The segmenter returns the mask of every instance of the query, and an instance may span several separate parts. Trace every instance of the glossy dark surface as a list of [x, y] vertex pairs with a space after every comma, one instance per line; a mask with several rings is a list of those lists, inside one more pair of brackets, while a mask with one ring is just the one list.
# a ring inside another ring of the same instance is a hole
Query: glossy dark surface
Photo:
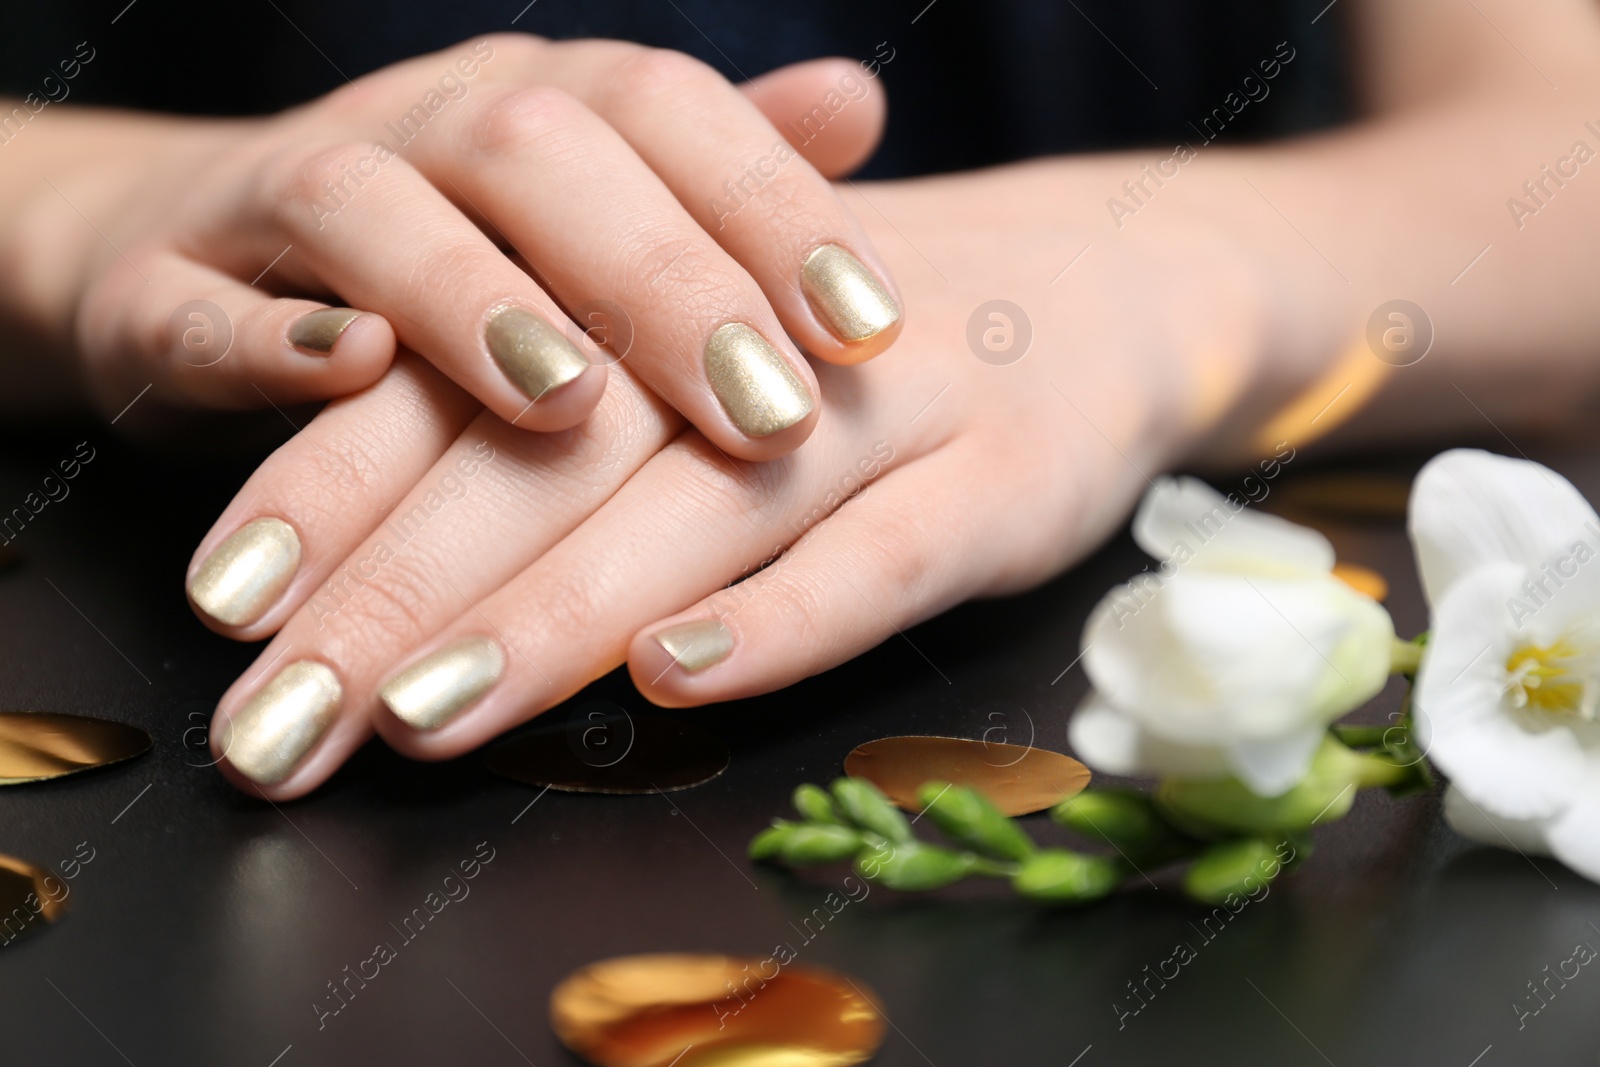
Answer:
[[[239, 795], [209, 768], [203, 733], [216, 697], [255, 654], [206, 631], [185, 607], [181, 577], [191, 549], [247, 470], [157, 459], [92, 428], [70, 437], [14, 439], [0, 453], [0, 512], [17, 504], [87, 435], [97, 457], [16, 539], [28, 560], [0, 575], [0, 706], [94, 714], [138, 724], [156, 739], [152, 753], [121, 766], [0, 792], [0, 851], [57, 867], [82, 852], [65, 921], [0, 949], [0, 1062], [80, 1064], [568, 1064], [545, 1015], [552, 985], [584, 963], [620, 954], [695, 950], [763, 957], [788, 942], [801, 960], [852, 974], [881, 994], [893, 1026], [878, 1061], [886, 1067], [982, 1065], [1499, 1065], [1595, 1064], [1600, 1043], [1600, 976], [1585, 970], [1519, 1030], [1515, 1005], [1582, 940], [1600, 946], [1600, 891], [1552, 862], [1468, 846], [1441, 824], [1437, 800], [1362, 793], [1350, 818], [1319, 830], [1312, 860], [1207, 940], [1197, 929], [1205, 916], [1161, 878], [1087, 910], [1052, 911], [1012, 900], [1001, 885], [966, 886], [921, 899], [874, 890], [821, 923], [807, 918], [848, 875], [842, 867], [792, 875], [746, 863], [742, 849], [801, 781], [827, 781], [853, 746], [881, 735], [922, 732], [981, 737], [1064, 750], [1066, 718], [1086, 686], [1075, 660], [1079, 628], [1096, 597], [1147, 563], [1124, 537], [1052, 585], [1020, 598], [970, 605], [909, 632], [844, 668], [763, 700], [681, 714], [717, 732], [734, 752], [728, 772], [704, 786], [668, 796], [545, 795], [488, 773], [477, 754], [447, 764], [411, 764], [374, 744], [314, 797], [278, 808]], [[1421, 630], [1424, 613], [1400, 522], [1388, 519], [1334, 530], [1341, 556], [1383, 572], [1400, 632]], [[1129, 989], [1183, 940], [1197, 956], [1134, 1016]], [[1600, 461], [1556, 457], [1553, 464], [1600, 499]], [[648, 713], [623, 676], [610, 676], [585, 693]], [[378, 969], [336, 1015], [327, 983]], [[1380, 722], [1400, 701], [1394, 685], [1363, 716]], [[367, 964], [379, 942], [393, 949], [387, 964]], [[459, 871], [490, 854], [470, 882]]]

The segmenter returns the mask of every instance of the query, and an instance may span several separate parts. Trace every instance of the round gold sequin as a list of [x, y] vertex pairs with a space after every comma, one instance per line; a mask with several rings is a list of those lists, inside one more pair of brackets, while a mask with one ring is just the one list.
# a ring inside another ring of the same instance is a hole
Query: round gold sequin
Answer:
[[564, 1045], [597, 1067], [843, 1067], [868, 1061], [885, 1039], [885, 1019], [873, 996], [855, 981], [830, 971], [786, 962], [780, 957], [740, 958], [716, 955], [664, 954], [614, 958], [591, 964], [566, 977], [550, 994], [551, 1026]]
[[18, 936], [58, 921], [65, 913], [66, 886], [60, 879], [44, 869], [13, 856], [0, 854], [0, 948], [8, 944]]
[[16, 784], [53, 778], [129, 759], [142, 754], [150, 748], [151, 740], [144, 731], [123, 723], [75, 715], [37, 712], [0, 712], [0, 785]]
[[897, 736], [875, 740], [855, 748], [844, 760], [845, 774], [870, 781], [903, 810], [921, 811], [916, 792], [924, 782], [939, 780], [976, 789], [1007, 815], [1020, 815], [1042, 810], [1084, 790], [1092, 774], [1084, 764], [1061, 753], [1025, 746], [937, 736]]

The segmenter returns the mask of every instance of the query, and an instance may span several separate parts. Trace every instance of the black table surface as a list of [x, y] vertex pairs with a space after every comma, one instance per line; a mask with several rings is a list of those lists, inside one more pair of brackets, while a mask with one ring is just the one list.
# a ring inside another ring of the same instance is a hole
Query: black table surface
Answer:
[[[256, 653], [209, 633], [189, 614], [180, 585], [190, 551], [249, 467], [148, 453], [96, 428], [6, 440], [0, 462], [0, 511], [17, 504], [80, 439], [98, 450], [62, 500], [49, 504], [16, 540], [27, 560], [0, 575], [0, 707], [96, 714], [143, 726], [155, 747], [138, 761], [53, 782], [0, 789], [0, 851], [58, 867], [79, 853], [65, 920], [0, 948], [0, 1064], [571, 1064], [546, 1019], [550, 988], [575, 967], [613, 955], [673, 950], [767, 956], [782, 941], [805, 962], [843, 971], [879, 993], [892, 1025], [876, 1062], [888, 1066], [1144, 1064], [1411, 1065], [1596, 1064], [1600, 1043], [1600, 977], [1583, 971], [1533, 1016], [1527, 994], [1583, 941], [1600, 947], [1600, 890], [1552, 861], [1471, 846], [1443, 825], [1437, 795], [1398, 800], [1367, 790], [1346, 819], [1317, 830], [1314, 856], [1207, 941], [1192, 926], [1206, 914], [1160, 875], [1092, 908], [1053, 910], [1013, 900], [1003, 885], [962, 886], [925, 898], [876, 889], [803, 938], [800, 924], [846, 876], [843, 867], [790, 874], [747, 862], [743, 849], [801, 781], [828, 781], [853, 745], [888, 734], [931, 732], [1067, 749], [1066, 724], [1087, 683], [1073, 662], [1086, 613], [1101, 594], [1148, 563], [1125, 535], [1058, 580], [1023, 597], [965, 605], [832, 672], [765, 698], [683, 713], [728, 741], [733, 761], [721, 778], [683, 793], [620, 797], [544, 793], [488, 774], [478, 753], [442, 764], [409, 763], [375, 743], [309, 799], [275, 807], [237, 793], [208, 767], [203, 728], [218, 696]], [[1332, 526], [1340, 557], [1386, 574], [1398, 631], [1421, 631], [1426, 616], [1400, 520]], [[405, 942], [396, 927], [474, 853], [493, 856], [459, 898]], [[1184, 940], [1197, 955], [1134, 1016], [1129, 990]], [[332, 1016], [329, 985], [358, 967], [384, 941], [398, 954]], [[1545, 458], [1600, 500], [1600, 457], [1571, 449]], [[653, 713], [619, 673], [550, 715], [595, 698]], [[1402, 696], [1394, 683], [1364, 714], [1381, 722]]]

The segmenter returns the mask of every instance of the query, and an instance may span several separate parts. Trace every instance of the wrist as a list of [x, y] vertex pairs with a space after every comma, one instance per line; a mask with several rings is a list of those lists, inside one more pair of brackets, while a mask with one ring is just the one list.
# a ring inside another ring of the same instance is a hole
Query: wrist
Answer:
[[1191, 250], [1182, 284], [1191, 290], [1172, 305], [1190, 311], [1176, 325], [1188, 390], [1174, 421], [1182, 430], [1178, 461], [1194, 465], [1236, 467], [1306, 445], [1342, 420], [1339, 408], [1347, 402], [1353, 411], [1388, 370], [1363, 349], [1350, 325], [1354, 311], [1348, 284], [1300, 238], [1292, 225], [1262, 193], [1262, 184], [1271, 185], [1271, 169], [1249, 155], [1218, 153], [1175, 198], [1167, 215], [1152, 218], [1145, 242]]

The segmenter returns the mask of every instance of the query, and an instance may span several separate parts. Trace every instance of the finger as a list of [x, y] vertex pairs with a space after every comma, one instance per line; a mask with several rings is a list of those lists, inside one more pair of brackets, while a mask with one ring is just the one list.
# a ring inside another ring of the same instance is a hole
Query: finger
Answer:
[[[494, 90], [464, 102], [459, 123], [413, 142], [416, 164], [442, 187], [454, 189], [495, 225], [533, 266], [555, 296], [581, 320], [587, 309], [608, 304], [621, 307], [633, 329], [628, 364], [638, 377], [728, 453], [752, 460], [769, 459], [793, 449], [815, 424], [815, 379], [750, 275], [699, 227], [614, 129], [561, 90], [541, 87]], [[529, 175], [538, 176], [539, 195], [527, 196]]]
[[887, 114], [886, 97], [880, 84], [831, 115], [831, 120], [817, 129], [812, 109], [847, 77], [871, 78], [858, 62], [844, 59], [819, 59], [788, 65], [752, 79], [737, 87], [801, 155], [826, 178], [837, 179], [856, 171], [873, 154], [882, 136]]
[[[404, 159], [379, 145], [311, 145], [269, 169], [239, 209], [248, 213], [264, 248], [281, 239], [290, 242], [292, 256], [347, 302], [385, 315], [402, 343], [422, 355], [502, 418], [523, 428], [547, 431], [566, 429], [588, 415], [604, 389], [605, 368], [599, 350], [566, 316], [553, 299]], [[236, 214], [217, 220], [232, 227], [239, 230]]]
[[402, 353], [389, 373], [369, 389], [329, 405], [298, 434], [272, 454], [250, 478], [196, 549], [187, 573], [186, 586], [194, 610], [211, 629], [240, 640], [256, 640], [276, 630], [448, 448], [479, 407], [470, 397], [414, 354]]
[[224, 773], [240, 787], [282, 800], [314, 789], [369, 737], [379, 684], [396, 661], [499, 587], [573, 529], [683, 426], [676, 414], [624, 372], [617, 374], [591, 419], [561, 436], [525, 434], [487, 413], [475, 420], [410, 490], [406, 497], [331, 571], [219, 704], [213, 735]]
[[696, 221], [744, 267], [767, 294], [787, 330], [812, 354], [834, 363], [857, 363], [884, 351], [899, 334], [903, 318], [889, 273], [855, 218], [826, 181], [792, 145], [818, 138], [837, 121], [876, 123], [883, 104], [877, 101], [863, 118], [838, 119], [875, 95], [874, 82], [844, 62], [833, 66], [834, 81], [800, 107], [781, 134], [753, 103], [708, 66], [679, 53], [608, 42], [549, 45], [538, 76], [575, 94], [619, 132], [675, 194]]
[[994, 486], [993, 460], [965, 438], [885, 476], [819, 524], [775, 562], [733, 588], [718, 592], [683, 611], [641, 628], [629, 645], [628, 670], [640, 692], [654, 703], [669, 707], [691, 706], [766, 693], [836, 666], [889, 639], [901, 641], [937, 675], [949, 681], [948, 672], [905, 633], [915, 624], [1000, 583], [1010, 588], [1026, 576], [998, 574], [989, 560], [1015, 558], [1005, 544], [1015, 526], [1030, 519], [1015, 515], [1015, 497], [973, 487]]
[[[623, 661], [630, 638], [643, 627], [760, 567], [853, 489], [879, 475], [896, 457], [895, 449], [862, 425], [839, 421], [829, 436], [774, 464], [733, 464], [697, 434], [685, 434], [657, 455], [575, 531], [500, 588], [485, 597], [395, 667], [380, 690], [387, 708], [376, 716], [379, 732], [397, 749], [416, 758], [443, 758], [457, 754], [548, 708]], [[467, 670], [456, 653], [475, 639], [499, 645], [501, 670], [493, 679]], [[907, 457], [931, 446], [920, 428], [903, 422]], [[879, 414], [903, 407], [908, 421], [916, 405], [893, 394]]]
[[[639, 474], [575, 532], [464, 611], [411, 653], [390, 666], [376, 691], [385, 702], [373, 717], [379, 732], [395, 749], [413, 758], [438, 759], [457, 755], [554, 705], [624, 661], [628, 640], [638, 627], [722, 585], [774, 550], [771, 533], [742, 502], [758, 494], [745, 486], [731, 463], [695, 433], [669, 445]], [[480, 642], [500, 664], [493, 676], [472, 672], [460, 661], [460, 651]], [[793, 462], [793, 457], [756, 468], [768, 479]], [[639, 491], [649, 485], [649, 500]]]
[[86, 304], [79, 316], [82, 345], [101, 372], [92, 376], [94, 390], [109, 404], [124, 402], [127, 390], [149, 387], [152, 398], [175, 404], [231, 409], [263, 407], [269, 403], [299, 403], [346, 395], [374, 383], [388, 367], [396, 352], [393, 331], [381, 316], [299, 299], [276, 299], [217, 270], [168, 251], [147, 259], [135, 284], [109, 286]]

